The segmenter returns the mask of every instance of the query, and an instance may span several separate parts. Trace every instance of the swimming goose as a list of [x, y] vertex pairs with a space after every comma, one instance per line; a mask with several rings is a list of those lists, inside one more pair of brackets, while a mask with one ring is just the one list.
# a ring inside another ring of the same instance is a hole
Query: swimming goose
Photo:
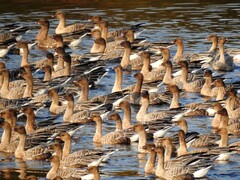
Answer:
[[93, 138], [93, 142], [97, 143], [106, 144], [130, 144], [130, 140], [129, 138], [124, 136], [123, 132], [119, 131], [121, 132], [117, 131], [111, 132], [103, 136], [102, 133], [102, 120], [99, 114], [94, 114], [93, 116], [92, 114], [91, 120], [96, 122], [96, 130], [95, 134]]
[[182, 39], [178, 38], [177, 38], [173, 41], [176, 46], [177, 44], [177, 51], [174, 57], [173, 56], [173, 61], [176, 62], [180, 61], [181, 58], [183, 54], [183, 49], [184, 47]]
[[[71, 152], [72, 141], [71, 137], [68, 132], [64, 132], [59, 135], [59, 137], [64, 143], [63, 148], [60, 143], [54, 143], [50, 145], [50, 149], [54, 150], [56, 154], [59, 158], [61, 160], [60, 164], [61, 163], [60, 167], [62, 168], [66, 167], [79, 168], [88, 166], [94, 164], [96, 165], [96, 163], [98, 164], [102, 161], [106, 161], [109, 156], [117, 151], [105, 150], [85, 149], [76, 150], [78, 151]], [[104, 157], [104, 159], [101, 158]]]
[[60, 160], [58, 156], [56, 155], [54, 155], [49, 159], [51, 163], [51, 168], [48, 172], [46, 176], [47, 179], [54, 179], [57, 177], [59, 177], [65, 179], [79, 179], [84, 178], [83, 176], [89, 173], [88, 172], [93, 173], [90, 179], [99, 180], [100, 180], [100, 176], [99, 172], [98, 167], [94, 166], [88, 167], [88, 171], [87, 169], [77, 169], [73, 168], [61, 169], [60, 166]]
[[164, 75], [164, 70], [162, 69], [152, 69], [151, 65], [150, 64], [150, 53], [146, 51], [144, 51], [143, 53], [142, 51], [142, 55], [143, 65], [141, 70], [141, 74], [142, 73], [144, 77], [144, 81], [149, 82], [153, 82], [162, 80]]
[[61, 34], [57, 34], [53, 35], [53, 37], [54, 41], [55, 39], [56, 47], [62, 47], [62, 48], [66, 46], [66, 45], [63, 40], [63, 38]]
[[90, 53], [104, 53], [106, 48], [106, 42], [104, 38], [101, 38], [101, 34], [100, 30], [96, 29], [95, 29], [91, 31], [91, 35], [94, 39], [94, 42], [90, 50]]
[[16, 110], [12, 108], [9, 108], [5, 110], [0, 112], [0, 117], [4, 119], [6, 123], [7, 121], [10, 125], [12, 129], [14, 129], [16, 125], [17, 121], [17, 114]]
[[202, 86], [204, 82], [204, 80], [202, 79], [196, 80], [191, 82], [187, 82], [188, 76], [188, 65], [187, 61], [180, 61], [179, 63], [181, 66], [182, 70], [181, 81], [183, 84], [183, 89], [188, 92], [200, 92]]
[[71, 75], [71, 62], [72, 64], [71, 60], [71, 56], [69, 54], [65, 54], [62, 58], [63, 58], [65, 65], [63, 68], [64, 69], [60, 69], [56, 71], [53, 71], [52, 73], [52, 77], [55, 78], [69, 76]]
[[52, 88], [50, 90], [49, 88], [48, 95], [52, 101], [50, 106], [49, 109], [50, 112], [56, 114], [62, 113], [66, 108], [66, 105], [62, 105], [62, 104], [59, 100], [59, 96], [56, 90], [57, 89]]
[[[70, 93], [66, 93], [65, 97], [67, 101], [67, 106], [63, 116], [63, 120], [64, 122], [79, 123], [85, 123], [90, 122], [89, 117], [90, 119], [91, 114], [97, 111], [97, 109], [95, 110], [89, 110], [91, 109], [86, 110], [82, 110], [74, 112], [74, 98], [72, 94]], [[101, 113], [103, 113], [102, 111]]]
[[214, 70], [227, 71], [233, 71], [235, 67], [233, 60], [233, 58], [227, 53], [225, 53], [224, 48], [224, 44], [227, 40], [226, 38], [222, 37], [218, 39], [219, 51], [219, 56], [218, 56], [215, 58], [212, 66]]
[[55, 47], [56, 42], [55, 41], [53, 38], [48, 35], [50, 24], [48, 20], [46, 19], [40, 19], [38, 22], [38, 23], [41, 27], [36, 37], [37, 38], [35, 38], [38, 43], [38, 46], [42, 48], [51, 48]]
[[156, 158], [157, 154], [155, 150], [156, 146], [153, 144], [147, 144], [142, 147], [148, 154], [147, 162], [146, 163], [144, 168], [144, 172], [148, 174], [155, 174], [155, 168]]
[[129, 102], [125, 100], [124, 100], [119, 103], [119, 107], [122, 109], [124, 114], [123, 113], [122, 127], [123, 129], [127, 129], [131, 127], [132, 127], [131, 120], [131, 107]]
[[29, 65], [28, 58], [29, 50], [27, 42], [21, 41], [22, 42], [18, 42], [16, 45], [16, 47], [23, 50], [21, 64], [20, 66], [22, 67], [28, 65]]
[[218, 146], [217, 145], [216, 147], [217, 141], [216, 144], [212, 144], [212, 146], [208, 146], [204, 148], [196, 149], [197, 150], [188, 151], [185, 139], [185, 134], [181, 129], [178, 133], [180, 145], [177, 151], [177, 155], [180, 156], [182, 156], [188, 154], [192, 154], [192, 155], [200, 153], [205, 153], [211, 156], [217, 156], [219, 157], [215, 160], [222, 160], [226, 161], [231, 156], [229, 155], [236, 153], [231, 151], [235, 150], [232, 148], [225, 148], [228, 147], [228, 133], [226, 129], [221, 128], [221, 129], [217, 131], [221, 137], [220, 142]]
[[122, 67], [123, 66], [119, 65], [117, 66], [116, 66], [113, 68], [115, 72], [116, 76], [115, 74], [115, 80], [114, 84], [112, 88], [112, 93], [114, 92], [121, 91], [122, 89], [122, 75], [123, 77]]
[[143, 148], [147, 143], [147, 133], [145, 129], [144, 125], [138, 123], [136, 124], [132, 127], [133, 131], [136, 131], [134, 132], [138, 133], [139, 137], [138, 146], [138, 152], [141, 153], [146, 153], [147, 151]]
[[1, 139], [0, 147], [0, 151], [3, 151], [4, 152], [10, 143], [11, 138], [12, 134], [12, 128], [10, 124], [11, 123], [5, 122], [1, 122], [0, 125], [1, 128], [3, 128], [3, 133]]
[[20, 75], [23, 79], [24, 78], [27, 84], [25, 88], [21, 87], [21, 86], [9, 89], [9, 70], [5, 69], [6, 70], [2, 70], [1, 72], [4, 77], [4, 79], [2, 87], [0, 93], [1, 91], [1, 97], [9, 99], [16, 99], [29, 97], [33, 97], [32, 90], [33, 92], [33, 79], [31, 73], [25, 72], [21, 72]]
[[[148, 91], [143, 91], [142, 94], [141, 102], [141, 106], [136, 116], [136, 120], [139, 121], [152, 121], [161, 119], [166, 117], [170, 117], [177, 112], [165, 111], [159, 111], [147, 113], [148, 108], [149, 104], [149, 95]], [[171, 85], [170, 87], [169, 85], [169, 89], [173, 94], [173, 96], [172, 101], [170, 105], [170, 109], [180, 108], [179, 107], [179, 90], [177, 86], [175, 85]]]
[[218, 43], [218, 38], [216, 34], [211, 34], [207, 39], [207, 40], [212, 42], [212, 45], [208, 52], [212, 52], [216, 51]]
[[213, 87], [212, 89], [212, 71], [208, 69], [207, 68], [204, 72], [204, 75], [205, 81], [201, 89], [200, 94], [204, 96], [213, 96], [214, 94], [212, 91]]
[[46, 147], [40, 145], [27, 150], [25, 150], [25, 146], [27, 137], [25, 128], [22, 126], [17, 126], [13, 129], [19, 134], [19, 143], [17, 148], [14, 154], [14, 155], [16, 158], [20, 158], [24, 160], [44, 160], [49, 158], [51, 154], [50, 153], [46, 151]]
[[229, 123], [229, 116], [226, 109], [225, 108], [221, 109], [223, 110], [217, 111], [217, 114], [221, 115], [220, 116], [220, 124], [218, 128], [226, 128], [229, 134], [239, 135], [240, 133], [240, 123], [239, 121], [231, 123], [230, 121]]
[[180, 80], [180, 77], [179, 76], [175, 77], [172, 76], [172, 62], [170, 61], [166, 61], [162, 63], [162, 66], [165, 67], [165, 71], [166, 71], [163, 78], [162, 82], [166, 84], [171, 84], [180, 85], [182, 84]]
[[212, 89], [212, 93], [211, 96], [216, 97], [216, 101], [223, 100], [225, 98], [226, 94], [226, 89], [225, 84], [223, 80], [224, 79], [219, 78], [221, 79], [216, 79], [213, 83], [215, 87]]
[[87, 24], [76, 23], [71, 25], [67, 25], [66, 20], [66, 16], [64, 12], [58, 11], [58, 13], [57, 11], [53, 17], [57, 18], [58, 20], [59, 18], [59, 23], [55, 30], [55, 33], [58, 34], [63, 34], [67, 33], [80, 32], [84, 31], [85, 28], [89, 28]]
[[[155, 173], [156, 176], [166, 179], [172, 179], [176, 176], [177, 176], [188, 173], [193, 174], [194, 177], [196, 178], [200, 178], [206, 176], [208, 170], [213, 166], [206, 163], [203, 165], [197, 163], [196, 165], [185, 165], [175, 166], [171, 166], [171, 168], [165, 168], [164, 157], [164, 153], [165, 151], [163, 147], [161, 145], [154, 150], [157, 152], [158, 160], [157, 167]], [[203, 173], [200, 173], [201, 172]]]
[[233, 89], [231, 89], [228, 94], [229, 94], [229, 96], [226, 100], [225, 103], [225, 107], [229, 115], [229, 118], [239, 118], [240, 116], [240, 100], [238, 96], [237, 95], [236, 91]]

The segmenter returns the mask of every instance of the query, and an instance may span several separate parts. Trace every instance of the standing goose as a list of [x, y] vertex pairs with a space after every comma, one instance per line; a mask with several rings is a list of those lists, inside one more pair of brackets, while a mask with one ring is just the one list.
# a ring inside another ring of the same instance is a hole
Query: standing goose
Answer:
[[96, 122], [96, 130], [95, 134], [93, 138], [93, 142], [97, 143], [106, 144], [130, 144], [130, 139], [126, 137], [125, 137], [123, 133], [118, 131], [111, 132], [103, 136], [102, 133], [102, 120], [100, 116], [101, 115], [96, 114], [94, 115], [92, 115], [91, 119]]
[[222, 37], [218, 39], [219, 51], [219, 56], [217, 56], [214, 60], [213, 65], [212, 65], [214, 70], [227, 71], [233, 71], [235, 67], [233, 60], [233, 59], [227, 52], [226, 54], [224, 48], [224, 44], [227, 40], [226, 38]]
[[100, 176], [99, 172], [98, 167], [94, 166], [88, 167], [88, 170], [86, 169], [79, 169], [73, 168], [61, 169], [60, 166], [60, 160], [58, 156], [56, 155], [54, 155], [49, 159], [51, 163], [51, 168], [48, 172], [46, 176], [47, 179], [63, 178], [64, 179], [79, 179], [84, 178], [83, 176], [88, 174], [88, 171], [91, 173], [91, 178], [89, 179], [100, 180]]
[[46, 151], [46, 147], [39, 145], [27, 150], [25, 150], [25, 146], [27, 137], [25, 128], [22, 126], [18, 126], [13, 129], [19, 134], [19, 143], [17, 148], [14, 154], [14, 155], [16, 158], [20, 158], [24, 160], [44, 160], [49, 158], [50, 157], [50, 153]]

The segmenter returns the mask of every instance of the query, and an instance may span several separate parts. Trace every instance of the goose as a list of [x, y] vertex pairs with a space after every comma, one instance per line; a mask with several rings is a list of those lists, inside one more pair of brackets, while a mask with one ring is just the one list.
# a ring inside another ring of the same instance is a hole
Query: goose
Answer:
[[1, 72], [4, 77], [3, 83], [0, 93], [1, 91], [1, 97], [8, 99], [17, 99], [22, 98], [33, 97], [32, 90], [33, 92], [33, 79], [31, 73], [27, 72], [21, 72], [20, 75], [23, 79], [24, 78], [27, 84], [25, 88], [21, 87], [22, 86], [9, 89], [9, 70], [8, 69], [2, 70], [2, 72]]
[[96, 113], [98, 113], [97, 112], [102, 114], [106, 113], [105, 110], [108, 111], [108, 109], [103, 108], [103, 110], [101, 110], [97, 108], [90, 109], [86, 110], [82, 110], [74, 112], [74, 98], [72, 94], [70, 93], [66, 93], [65, 97], [68, 102], [67, 101], [67, 106], [63, 116], [63, 120], [64, 122], [79, 123], [86, 123], [90, 122], [89, 118], [91, 117], [91, 114]]
[[204, 75], [205, 81], [200, 91], [200, 94], [204, 96], [213, 96], [214, 94], [212, 91], [213, 88], [212, 87], [213, 80], [212, 79], [212, 71], [208, 69], [207, 68], [204, 72]]
[[52, 101], [50, 106], [49, 109], [50, 112], [56, 114], [62, 113], [66, 108], [66, 105], [63, 105], [59, 100], [59, 96], [56, 90], [57, 89], [51, 88], [50, 90], [49, 88], [48, 95]]
[[85, 176], [88, 174], [88, 170], [91, 173], [93, 173], [91, 177], [90, 175], [90, 179], [99, 180], [100, 180], [100, 176], [99, 172], [98, 167], [94, 166], [88, 167], [88, 169], [76, 169], [72, 168], [62, 169], [60, 167], [60, 160], [58, 156], [56, 155], [54, 155], [49, 158], [49, 159], [51, 163], [51, 168], [48, 172], [46, 176], [47, 179], [54, 179], [57, 177], [58, 177], [62, 178], [67, 179], [71, 178], [70, 179], [74, 178], [79, 179], [84, 179], [84, 174]]
[[138, 144], [138, 152], [141, 153], [147, 153], [147, 151], [143, 148], [147, 143], [147, 133], [145, 129], [144, 125], [138, 123], [134, 125], [131, 129], [137, 133], [138, 133], [139, 137]]
[[6, 122], [2, 122], [0, 123], [0, 127], [3, 128], [4, 131], [3, 132], [1, 139], [0, 147], [0, 151], [5, 152], [8, 147], [10, 143], [11, 139], [12, 132], [12, 128], [10, 124], [10, 122], [9, 124], [6, 120]]
[[107, 45], [105, 39], [103, 38], [101, 38], [101, 32], [97, 29], [95, 29], [91, 31], [91, 35], [94, 39], [94, 42], [90, 50], [90, 53], [104, 53]]
[[233, 60], [233, 58], [227, 53], [225, 53], [224, 48], [224, 44], [227, 40], [226, 38], [222, 37], [218, 39], [219, 52], [219, 56], [218, 56], [215, 58], [212, 66], [214, 70], [227, 71], [233, 71], [235, 67]]
[[65, 63], [65, 65], [63, 69], [58, 69], [60, 70], [54, 71], [52, 73], [52, 77], [55, 78], [69, 76], [71, 75], [71, 56], [69, 54], [65, 54], [63, 57], [63, 59]]
[[153, 144], [147, 144], [142, 147], [148, 154], [147, 162], [146, 163], [144, 168], [144, 172], [148, 174], [155, 174], [155, 168], [156, 158], [157, 154], [155, 150], [156, 146]]
[[20, 158], [24, 160], [44, 160], [49, 158], [51, 154], [52, 153], [50, 153], [46, 151], [46, 147], [40, 145], [27, 150], [25, 150], [26, 138], [27, 138], [26, 134], [26, 130], [25, 130], [24, 126], [17, 126], [13, 129], [19, 134], [19, 143], [17, 148], [14, 154], [14, 155], [16, 158]]
[[123, 73], [122, 71], [123, 69], [121, 65], [118, 65], [113, 68], [115, 72], [116, 76], [115, 74], [115, 80], [114, 84], [112, 88], [112, 93], [114, 92], [121, 91], [122, 89], [122, 83]]
[[23, 53], [22, 54], [21, 66], [20, 64], [21, 67], [29, 65], [28, 58], [29, 50], [27, 42], [21, 41], [17, 43], [16, 46], [17, 48], [22, 49]]
[[92, 121], [96, 122], [96, 130], [95, 134], [93, 138], [93, 142], [97, 143], [106, 144], [130, 144], [130, 139], [126, 137], [125, 137], [123, 133], [118, 131], [111, 132], [103, 136], [102, 133], [102, 120], [99, 114], [93, 114], [91, 118]]
[[238, 96], [237, 95], [236, 91], [234, 89], [230, 89], [229, 94], [228, 92], [229, 96], [225, 101], [225, 107], [229, 115], [229, 118], [239, 118], [240, 116], [240, 101]]
[[143, 65], [141, 71], [139, 71], [143, 74], [144, 78], [144, 81], [147, 82], [152, 82], [159, 81], [163, 79], [164, 73], [163, 75], [164, 71], [161, 69], [153, 69], [153, 71], [150, 65], [150, 53], [146, 51], [145, 51], [143, 52], [142, 53]]
[[38, 22], [38, 23], [41, 27], [35, 39], [38, 43], [38, 46], [44, 48], [51, 48], [55, 47], [56, 42], [55, 41], [52, 37], [48, 35], [48, 33], [50, 25], [49, 21], [46, 19], [40, 19]]
[[72, 152], [71, 151], [71, 137], [68, 132], [64, 132], [59, 135], [59, 137], [64, 143], [63, 148], [60, 143], [54, 143], [50, 145], [49, 149], [50, 149], [54, 150], [55, 154], [59, 157], [60, 161], [60, 167], [63, 168], [69, 167], [74, 168], [80, 168], [88, 166], [97, 165], [103, 161], [106, 161], [108, 157], [109, 158], [111, 154], [115, 153], [117, 151], [106, 150], [82, 149]]
[[204, 82], [204, 80], [203, 79], [195, 80], [197, 81], [187, 82], [188, 76], [188, 65], [187, 61], [180, 61], [179, 64], [181, 65], [182, 71], [181, 81], [183, 84], [183, 89], [188, 92], [200, 92], [202, 86]]
[[66, 20], [66, 16], [64, 12], [58, 11], [58, 13], [57, 11], [53, 17], [59, 19], [59, 23], [55, 30], [55, 33], [58, 34], [72, 33], [76, 32], [80, 32], [84, 31], [85, 28], [89, 28], [87, 24], [76, 23], [71, 25], [67, 25]]
[[180, 59], [181, 59], [183, 55], [183, 51], [184, 47], [183, 42], [181, 38], [176, 38], [173, 42], [176, 46], [177, 44], [177, 51], [174, 57], [173, 56], [173, 61], [176, 62], [180, 61]]
[[156, 176], [159, 177], [167, 179], [172, 179], [176, 176], [177, 176], [188, 173], [193, 174], [194, 178], [200, 178], [204, 177], [212, 166], [212, 164], [205, 163], [204, 165], [200, 165], [198, 164], [190, 166], [178, 166], [172, 167], [171, 165], [171, 168], [167, 169], [164, 166], [164, 149], [161, 145], [160, 147], [158, 147], [154, 150], [157, 152], [158, 160], [157, 167], [155, 173]]
[[[148, 91], [143, 91], [142, 94], [141, 102], [141, 106], [136, 116], [136, 120], [139, 121], [152, 121], [161, 119], [167, 117], [171, 117], [175, 112], [163, 111], [159, 111], [148, 113], [147, 114], [147, 110], [149, 105], [149, 95]], [[177, 86], [176, 85], [173, 85], [169, 86], [169, 90], [173, 93], [172, 103], [171, 101], [170, 109], [180, 108], [179, 107], [179, 90]]]
[[226, 87], [224, 82], [222, 78], [218, 78], [220, 79], [216, 79], [213, 83], [215, 87], [212, 89], [212, 93], [211, 96], [216, 97], [216, 101], [223, 100], [225, 98], [226, 94]]
[[231, 154], [237, 153], [233, 151], [229, 148], [225, 148], [227, 147], [228, 139], [229, 138], [225, 136], [228, 136], [227, 132], [222, 129], [218, 131], [221, 137], [219, 145], [217, 147], [216, 145], [210, 146], [200, 149], [189, 151], [188, 151], [185, 139], [185, 135], [183, 131], [181, 129], [178, 133], [180, 145], [178, 149], [177, 150], [177, 156], [182, 156], [187, 154], [191, 154], [206, 153], [211, 156], [217, 156], [219, 157], [215, 159], [223, 161], [221, 160], [227, 161]]

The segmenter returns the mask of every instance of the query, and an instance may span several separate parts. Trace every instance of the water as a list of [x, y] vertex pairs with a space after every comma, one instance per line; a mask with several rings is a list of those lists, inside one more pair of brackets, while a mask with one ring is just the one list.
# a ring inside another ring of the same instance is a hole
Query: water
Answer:
[[[57, 2], [52, 0], [39, 2], [35, 1], [25, 0], [20, 1], [14, 0], [10, 2], [3, 1], [0, 7], [0, 26], [9, 23], [17, 23], [33, 27], [22, 39], [29, 40], [33, 40], [39, 28], [36, 22], [41, 18], [49, 18], [51, 25], [50, 33], [54, 32], [54, 28], [58, 23], [56, 19], [51, 19], [51, 16], [58, 10], [62, 10], [67, 11], [69, 24], [79, 21], [85, 22], [91, 15], [100, 15], [109, 21], [109, 26], [113, 28], [144, 22], [146, 23], [146, 31], [141, 35], [151, 42], [160, 41], [171, 41], [177, 37], [182, 37], [185, 47], [185, 53], [191, 52], [204, 52], [208, 50], [210, 45], [205, 38], [211, 33], [215, 33], [220, 36], [224, 36], [229, 38], [226, 48], [239, 48], [239, 41], [240, 27], [239, 18], [240, 2], [222, 0], [207, 2], [195, 1], [185, 1], [185, 3], [179, 3], [172, 0], [167, 2], [163, 2], [156, 0], [123, 1], [112, 0], [111, 2], [106, 0], [102, 1], [75, 1], [73, 0]], [[138, 159], [137, 144], [134, 143], [130, 146], [115, 145], [119, 150], [106, 165], [100, 168], [102, 179], [155, 179], [150, 176], [145, 176], [143, 171], [146, 159]], [[43, 179], [50, 167], [49, 162], [40, 162], [34, 161], [18, 162], [11, 156], [0, 153], [0, 168], [1, 170], [0, 179], [23, 179], [28, 175], [35, 175]], [[215, 163], [214, 167], [210, 170], [207, 176], [208, 179], [239, 179], [240, 155], [233, 155], [229, 162], [221, 163]], [[94, 125], [86, 125], [77, 135], [81, 138], [75, 138], [73, 150], [81, 148], [93, 148], [96, 146], [91, 142], [95, 129]], [[210, 132], [210, 125], [212, 117], [188, 119], [190, 130], [205, 133]], [[90, 97], [101, 94], [110, 93], [113, 85], [114, 74], [111, 70], [102, 81], [99, 87], [90, 91]], [[17, 55], [9, 55], [5, 61], [8, 68], [20, 66], [20, 57]], [[90, 46], [91, 40], [87, 38], [82, 43], [82, 47], [70, 51], [80, 54], [86, 52]], [[192, 101], [197, 102], [203, 101], [199, 96], [195, 97], [194, 94], [189, 94], [181, 98], [181, 103], [185, 104]], [[30, 61], [41, 59], [44, 57], [45, 52], [35, 49], [31, 51]], [[124, 74], [124, 87], [135, 82], [131, 75]], [[114, 128], [114, 123], [109, 122], [104, 124], [104, 133], [111, 132]], [[175, 54], [177, 47], [171, 47], [171, 55]], [[135, 122], [135, 113], [133, 110], [132, 117], [132, 121]], [[41, 112], [48, 115], [47, 109], [45, 109]], [[158, 109], [154, 106], [150, 111]], [[108, 148], [105, 144], [102, 148]]]

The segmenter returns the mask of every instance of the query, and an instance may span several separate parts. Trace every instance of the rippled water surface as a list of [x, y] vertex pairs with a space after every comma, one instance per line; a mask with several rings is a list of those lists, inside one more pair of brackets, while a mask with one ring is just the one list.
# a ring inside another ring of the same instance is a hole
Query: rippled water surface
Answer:
[[[67, 14], [69, 24], [80, 21], [86, 22], [89, 17], [93, 15], [100, 15], [104, 19], [109, 21], [109, 24], [112, 29], [127, 25], [145, 22], [146, 31], [141, 35], [151, 42], [162, 41], [171, 41], [176, 37], [180, 37], [184, 40], [185, 52], [204, 52], [208, 50], [210, 45], [205, 38], [211, 33], [215, 33], [229, 38], [226, 48], [239, 48], [240, 26], [240, 2], [218, 1], [205, 2], [193, 0], [182, 3], [178, 3], [171, 0], [166, 2], [148, 0], [128, 1], [124, 0], [120, 1], [115, 0], [109, 1], [105, 0], [101, 1], [87, 1], [83, 0], [79, 1], [70, 0], [60, 1], [45, 1], [13, 0], [11, 1], [3, 1], [0, 7], [0, 26], [10, 23], [17, 23], [32, 27], [31, 31], [24, 35], [23, 39], [28, 40], [32, 40], [36, 35], [39, 28], [36, 22], [41, 18], [49, 18], [51, 26], [50, 33], [53, 33], [58, 21], [50, 17], [58, 10], [64, 10]], [[137, 144], [133, 144], [130, 146], [116, 146], [119, 150], [106, 165], [100, 168], [102, 179], [154, 179], [154, 177], [145, 176], [143, 171], [146, 160], [138, 159]], [[4, 154], [0, 154], [0, 179], [16, 179], [20, 178], [24, 179], [28, 175], [35, 175], [44, 178], [50, 167], [49, 162], [23, 162], [15, 161], [13, 157], [8, 157]], [[209, 172], [206, 178], [211, 179], [240, 179], [240, 155], [233, 155], [229, 162], [223, 163], [216, 163]], [[81, 138], [75, 138], [74, 142], [73, 149], [86, 148], [93, 148], [96, 146], [91, 142], [95, 129], [95, 125], [87, 125], [76, 135]], [[101, 94], [110, 93], [113, 85], [114, 74], [111, 70], [102, 80], [99, 87], [90, 91], [90, 97]], [[192, 131], [198, 131], [202, 133], [207, 133], [211, 129], [210, 125], [212, 117], [194, 118], [189, 121], [189, 126]], [[9, 55], [5, 61], [8, 68], [20, 66], [20, 55]], [[81, 47], [73, 50], [69, 49], [75, 53], [81, 54], [88, 51], [91, 45], [91, 40], [87, 37], [82, 43]], [[198, 102], [202, 101], [201, 97], [192, 95], [188, 95], [181, 98], [181, 103]], [[30, 56], [30, 62], [44, 57], [44, 52], [34, 48]], [[124, 74], [124, 86], [135, 83], [132, 74]], [[114, 128], [114, 123], [108, 122], [104, 124], [104, 133], [111, 132]], [[48, 110], [44, 109], [39, 115], [49, 115]], [[170, 47], [172, 56], [176, 51], [176, 47]], [[135, 113], [133, 110], [132, 117], [132, 121], [135, 122]], [[158, 109], [154, 107], [149, 111]], [[106, 148], [106, 145], [101, 148]]]

